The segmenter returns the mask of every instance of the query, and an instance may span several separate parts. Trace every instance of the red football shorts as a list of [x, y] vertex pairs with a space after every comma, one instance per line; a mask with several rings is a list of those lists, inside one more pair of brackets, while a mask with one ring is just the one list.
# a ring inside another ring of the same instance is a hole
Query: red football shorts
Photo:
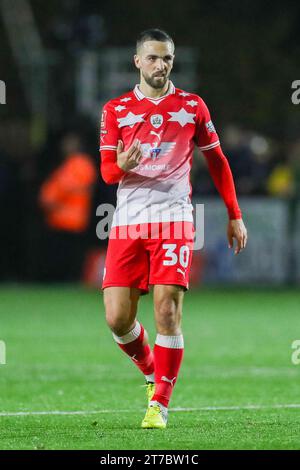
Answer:
[[180, 285], [187, 289], [189, 285], [189, 273], [191, 264], [195, 229], [192, 222], [181, 221], [177, 222], [146, 223], [134, 225], [113, 227], [110, 233], [106, 258], [102, 288], [114, 286], [139, 288], [145, 293], [149, 293], [149, 285], [162, 284]]

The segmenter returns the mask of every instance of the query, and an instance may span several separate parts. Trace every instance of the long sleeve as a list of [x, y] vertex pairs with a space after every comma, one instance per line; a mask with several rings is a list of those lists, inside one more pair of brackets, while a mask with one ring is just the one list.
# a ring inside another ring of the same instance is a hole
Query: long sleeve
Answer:
[[108, 184], [115, 184], [119, 182], [126, 173], [117, 165], [116, 160], [116, 150], [101, 150], [101, 174], [104, 181]]
[[112, 102], [109, 102], [104, 105], [101, 118], [100, 133], [100, 148], [99, 148], [101, 156], [101, 174], [104, 181], [108, 184], [116, 184], [121, 180], [125, 173], [117, 164], [117, 157], [116, 150], [117, 152], [118, 141], [121, 137], [115, 110]]
[[227, 208], [228, 214], [231, 220], [241, 218], [242, 214], [238, 204], [233, 177], [228, 161], [222, 151], [218, 135], [211, 119], [210, 113], [206, 104], [200, 97], [199, 99], [196, 116], [196, 127], [195, 142], [205, 156], [210, 174], [216, 187], [220, 194]]
[[207, 162], [209, 171], [214, 183], [222, 198], [227, 208], [229, 218], [232, 220], [241, 218], [242, 214], [238, 204], [233, 177], [227, 158], [223, 153], [221, 147], [217, 146], [218, 147], [203, 151], [205, 157]]

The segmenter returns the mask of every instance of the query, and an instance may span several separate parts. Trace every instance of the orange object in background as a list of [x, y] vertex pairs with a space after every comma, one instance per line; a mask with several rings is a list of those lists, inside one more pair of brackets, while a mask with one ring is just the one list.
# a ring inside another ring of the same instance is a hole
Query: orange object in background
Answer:
[[88, 227], [91, 210], [92, 198], [92, 191], [97, 176], [95, 167], [91, 158], [88, 154], [82, 153], [74, 153], [69, 155], [44, 183], [41, 188], [39, 198], [40, 204], [44, 212], [46, 220], [46, 224], [51, 228], [56, 230], [74, 232], [84, 232]]

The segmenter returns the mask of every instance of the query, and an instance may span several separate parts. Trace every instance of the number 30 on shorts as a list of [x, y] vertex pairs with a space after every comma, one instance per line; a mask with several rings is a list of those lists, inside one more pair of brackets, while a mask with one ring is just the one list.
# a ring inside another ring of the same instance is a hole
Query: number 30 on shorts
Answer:
[[[163, 244], [163, 249], [167, 250], [165, 254], [165, 258], [163, 261], [163, 265], [167, 266], [171, 266], [177, 264], [178, 262], [178, 256], [175, 252], [176, 248], [177, 248], [177, 244]], [[188, 266], [189, 258], [190, 250], [189, 252], [189, 247], [185, 245], [180, 246], [179, 255], [179, 262], [182, 267], [185, 268]]]

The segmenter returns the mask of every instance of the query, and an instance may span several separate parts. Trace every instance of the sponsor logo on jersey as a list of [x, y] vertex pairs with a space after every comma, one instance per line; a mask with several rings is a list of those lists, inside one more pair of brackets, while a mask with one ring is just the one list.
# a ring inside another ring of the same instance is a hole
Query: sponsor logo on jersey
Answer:
[[163, 123], [163, 116], [159, 114], [154, 114], [156, 115], [152, 115], [150, 118], [151, 125], [155, 128], [159, 128]]
[[168, 164], [140, 164], [137, 168], [138, 170], [145, 171], [166, 171], [170, 169], [170, 165]]
[[164, 156], [165, 156], [171, 152], [175, 147], [176, 146], [176, 142], [161, 142], [159, 146], [155, 144], [145, 143], [141, 144], [142, 152], [144, 158], [149, 158], [149, 157], [153, 160], [155, 160]]
[[159, 154], [161, 153], [161, 148], [155, 147], [157, 148], [153, 148], [150, 152], [150, 155], [151, 159], [155, 160], [155, 159], [159, 158]]
[[209, 121], [206, 123], [205, 122], [206, 129], [207, 127], [208, 132], [212, 133], [216, 132], [216, 130], [214, 126], [214, 125], [211, 120]]
[[107, 111], [105, 110], [103, 110], [101, 116], [101, 130], [102, 130], [106, 128], [106, 121]]

